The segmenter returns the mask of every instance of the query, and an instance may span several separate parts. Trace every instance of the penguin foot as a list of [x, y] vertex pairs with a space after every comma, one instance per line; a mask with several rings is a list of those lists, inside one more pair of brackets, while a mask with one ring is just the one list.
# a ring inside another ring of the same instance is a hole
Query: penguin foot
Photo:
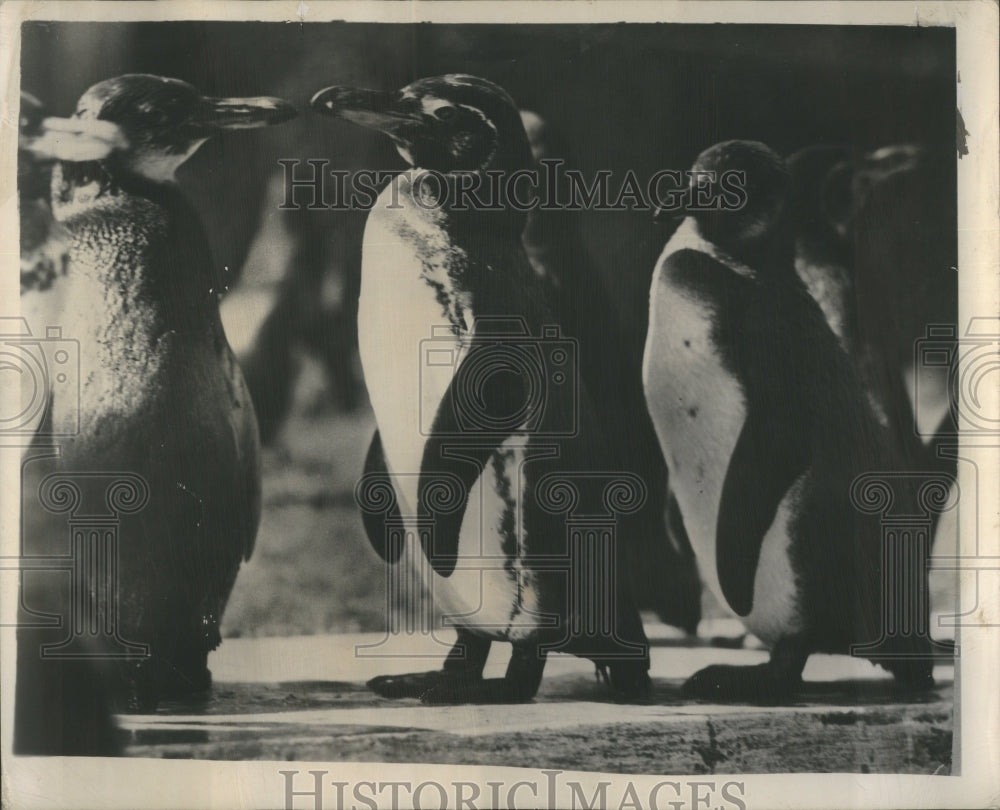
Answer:
[[547, 656], [533, 644], [525, 642], [512, 642], [512, 654], [504, 678], [482, 679], [480, 668], [474, 677], [467, 677], [460, 679], [442, 680], [427, 690], [420, 696], [422, 702], [429, 705], [480, 704], [506, 704], [527, 702], [533, 699], [539, 688]]
[[486, 679], [443, 682], [421, 694], [421, 702], [427, 705], [486, 704], [502, 704], [523, 703], [531, 701], [537, 692], [537, 685], [505, 678]]
[[367, 681], [367, 687], [376, 694], [390, 699], [409, 698], [419, 698], [440, 685], [452, 688], [460, 684], [482, 681], [482, 674], [491, 646], [491, 640], [475, 634], [463, 627], [457, 627], [457, 640], [448, 655], [441, 670], [395, 675], [379, 676]]
[[373, 692], [380, 696], [391, 699], [410, 698], [421, 698], [424, 694], [440, 685], [453, 685], [469, 680], [477, 680], [478, 676], [471, 675], [461, 672], [451, 672], [444, 670], [394, 675], [380, 676], [370, 679], [366, 685]]
[[718, 702], [748, 702], [768, 705], [786, 702], [801, 685], [801, 676], [791, 677], [776, 671], [769, 663], [752, 666], [714, 665], [704, 668], [689, 678], [682, 687], [682, 694], [688, 698]]

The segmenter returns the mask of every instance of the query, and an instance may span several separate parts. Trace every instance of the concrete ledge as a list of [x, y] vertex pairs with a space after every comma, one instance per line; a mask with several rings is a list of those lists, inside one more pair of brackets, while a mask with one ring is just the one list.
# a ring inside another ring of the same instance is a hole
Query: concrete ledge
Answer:
[[[685, 638], [670, 628], [651, 626], [653, 694], [647, 705], [616, 704], [588, 661], [564, 655], [551, 656], [538, 697], [532, 703], [512, 706], [425, 707], [415, 700], [388, 701], [368, 692], [363, 682], [375, 675], [437, 668], [450, 645], [450, 636], [356, 634], [227, 640], [210, 659], [215, 685], [205, 700], [163, 705], [156, 715], [129, 715], [118, 718], [129, 737], [128, 753], [133, 756], [226, 759], [397, 761], [566, 768], [634, 773], [845, 772], [872, 773], [952, 773], [953, 667], [935, 668], [936, 689], [913, 697], [898, 694], [888, 673], [860, 659], [813, 655], [805, 671], [806, 687], [792, 705], [773, 707], [698, 703], [683, 699], [678, 690], [686, 677], [709, 663], [754, 664], [767, 659], [764, 650], [742, 648], [739, 623], [721, 620], [702, 629], [715, 643]], [[502, 675], [510, 647], [496, 643], [487, 666], [487, 676]]]

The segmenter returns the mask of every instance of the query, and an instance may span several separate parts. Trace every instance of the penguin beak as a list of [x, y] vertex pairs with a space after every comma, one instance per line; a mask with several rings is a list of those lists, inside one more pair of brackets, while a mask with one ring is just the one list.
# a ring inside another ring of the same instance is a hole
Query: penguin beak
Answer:
[[128, 148], [128, 139], [117, 125], [105, 120], [49, 117], [42, 120], [36, 131], [19, 135], [19, 149], [25, 150], [39, 160], [55, 160], [79, 162], [106, 159], [115, 149], [122, 150]]
[[284, 99], [263, 97], [204, 98], [200, 112], [194, 123], [208, 134], [214, 130], [227, 129], [244, 129], [264, 127], [283, 123], [296, 117], [298, 113], [295, 107]]
[[403, 129], [421, 125], [424, 121], [421, 115], [404, 111], [395, 106], [397, 99], [394, 93], [377, 91], [346, 86], [332, 86], [319, 91], [312, 98], [310, 104], [312, 109], [322, 114], [343, 119], [361, 126], [377, 130], [393, 136], [397, 135]]

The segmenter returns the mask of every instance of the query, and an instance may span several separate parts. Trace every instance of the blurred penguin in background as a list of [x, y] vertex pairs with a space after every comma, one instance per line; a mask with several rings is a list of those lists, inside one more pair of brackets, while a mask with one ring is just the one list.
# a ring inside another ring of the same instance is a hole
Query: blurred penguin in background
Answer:
[[[636, 471], [647, 484], [648, 498], [643, 508], [635, 514], [620, 518], [631, 539], [627, 548], [635, 597], [641, 608], [654, 610], [662, 621], [694, 634], [701, 617], [701, 587], [696, 562], [675, 504], [667, 502], [667, 469], [646, 405], [641, 376], [642, 346], [632, 347], [614, 304], [614, 298], [585, 245], [578, 212], [567, 206], [554, 210], [531, 210], [522, 239], [530, 262], [543, 281], [549, 307], [567, 335], [579, 341], [580, 370], [616, 456], [610, 468], [619, 467]], [[536, 164], [543, 159], [562, 159], [572, 168], [572, 151], [538, 113], [522, 109], [521, 115]], [[558, 199], [569, 199], [568, 189], [559, 188]], [[545, 170], [538, 172], [544, 182]]]
[[[838, 173], [849, 166], [850, 149], [835, 145], [821, 145], [805, 148], [788, 157], [787, 162], [791, 177], [790, 199], [794, 204], [790, 206], [796, 232], [796, 270], [819, 305], [831, 328], [849, 355], [856, 356], [857, 318], [852, 266], [853, 256], [841, 219], [850, 206], [850, 187], [839, 184], [834, 188], [827, 181], [836, 167]], [[834, 199], [834, 192], [849, 198]]]
[[921, 401], [916, 401], [914, 356], [916, 344], [932, 325], [954, 325], [957, 321], [957, 227], [953, 171], [945, 156], [912, 144], [897, 144], [860, 154], [842, 146], [816, 146], [798, 151], [788, 159], [792, 180], [791, 198], [796, 238], [796, 268], [844, 347], [857, 364], [870, 401], [883, 425], [892, 428], [900, 451], [912, 469], [954, 471], [954, 461], [937, 458], [935, 439], [926, 446], [919, 437], [951, 432], [949, 393], [929, 378], [921, 378]]
[[224, 326], [242, 367], [258, 417], [262, 444], [273, 443], [291, 409], [295, 386], [305, 357], [315, 358], [323, 368], [336, 405], [343, 414], [353, 412], [364, 398], [357, 358], [357, 302], [360, 286], [360, 237], [363, 230], [364, 211], [309, 210], [305, 205], [291, 207], [295, 202], [282, 171], [271, 176], [261, 213], [259, 225], [236, 288], [222, 301], [221, 312]]
[[[937, 450], [957, 435], [952, 413], [956, 405], [945, 374], [919, 366], [917, 347], [931, 326], [956, 328], [958, 319], [957, 232], [954, 160], [951, 151], [900, 143], [862, 154], [840, 145], [813, 146], [790, 156], [796, 232], [796, 267], [844, 347], [855, 362], [867, 396], [882, 425], [889, 428], [907, 470], [918, 473], [944, 473], [954, 480], [957, 475], [957, 457]], [[933, 570], [929, 573], [933, 614], [960, 611], [956, 571]], [[947, 557], [958, 553], [958, 510], [932, 514], [935, 556]], [[935, 638], [953, 637], [952, 619], [933, 623]], [[952, 483], [952, 498], [958, 498], [957, 484]]]

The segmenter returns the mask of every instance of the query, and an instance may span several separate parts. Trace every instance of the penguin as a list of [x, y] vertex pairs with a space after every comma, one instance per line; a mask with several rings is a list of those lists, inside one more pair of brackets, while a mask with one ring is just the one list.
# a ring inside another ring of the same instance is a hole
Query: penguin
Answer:
[[796, 244], [795, 266], [797, 272], [821, 308], [830, 326], [849, 355], [855, 355], [856, 321], [851, 253], [846, 237], [846, 213], [850, 207], [849, 191], [840, 180], [851, 164], [851, 149], [832, 144], [807, 147], [788, 156], [786, 162], [790, 175], [789, 203]]
[[[541, 682], [548, 651], [555, 649], [592, 659], [613, 689], [625, 699], [637, 699], [649, 692], [649, 646], [619, 561], [622, 538], [610, 550], [604, 546], [601, 571], [588, 570], [586, 544], [573, 540], [570, 514], [607, 513], [607, 450], [589, 395], [572, 366], [573, 345], [545, 337], [545, 327], [556, 324], [520, 241], [526, 218], [516, 206], [501, 204], [494, 210], [449, 205], [459, 184], [490, 171], [506, 175], [532, 167], [532, 156], [516, 104], [504, 89], [478, 76], [452, 74], [418, 80], [392, 93], [335, 86], [318, 91], [311, 100], [313, 110], [386, 133], [412, 169], [393, 177], [369, 213], [364, 234], [358, 322], [360, 358], [377, 428], [365, 463], [366, 476], [385, 475], [392, 484], [393, 501], [386, 511], [362, 513], [368, 538], [384, 561], [417, 569], [439, 607], [456, 624], [457, 640], [440, 671], [372, 678], [368, 687], [385, 697], [418, 697], [426, 703], [506, 703], [532, 700]], [[493, 641], [510, 642], [512, 653], [504, 678], [483, 678], [483, 668]], [[588, 633], [586, 617], [599, 610], [612, 627]], [[390, 519], [405, 522], [406, 539], [388, 531]], [[449, 499], [433, 490], [453, 485]], [[432, 521], [431, 531], [420, 529], [420, 519]]]
[[[684, 694], [704, 700], [786, 701], [799, 687], [805, 662], [812, 652], [842, 653], [880, 638], [882, 579], [905, 576], [903, 571], [882, 571], [881, 527], [877, 519], [861, 514], [851, 502], [852, 483], [864, 472], [901, 469], [890, 438], [871, 410], [853, 364], [795, 270], [793, 232], [786, 207], [790, 176], [785, 164], [766, 144], [729, 140], [705, 150], [694, 163], [693, 177], [713, 177], [714, 192], [726, 190], [725, 172], [743, 172], [743, 205], [689, 213], [661, 253], [650, 289], [650, 317], [643, 367], [645, 397], [669, 467], [669, 481], [706, 583], [771, 650], [769, 662], [754, 667], [712, 665], [694, 674], [684, 685]], [[906, 688], [925, 689], [933, 686], [929, 640], [899, 636], [887, 656], [876, 658]], [[927, 591], [926, 572], [919, 572], [914, 587]]]
[[360, 239], [363, 228], [363, 212], [310, 211], [304, 207], [281, 210], [286, 191], [284, 175], [280, 171], [270, 177], [258, 228], [236, 286], [223, 300], [220, 314], [242, 369], [257, 413], [261, 442], [267, 447], [276, 441], [291, 409], [294, 391], [305, 355], [321, 363], [339, 411], [351, 414], [360, 404], [361, 382], [357, 367], [356, 307], [360, 277]]
[[206, 656], [220, 643], [219, 623], [241, 562], [251, 557], [260, 513], [260, 476], [256, 419], [243, 379], [221, 328], [218, 299], [224, 285], [214, 267], [203, 226], [176, 183], [175, 172], [208, 138], [224, 130], [278, 124], [295, 116], [295, 108], [278, 98], [208, 98], [187, 82], [148, 74], [126, 74], [94, 84], [80, 97], [73, 120], [83, 124], [112, 123], [125, 137], [105, 157], [57, 161], [52, 175], [52, 210], [71, 238], [62, 333], [79, 343], [80, 363], [73, 390], [54, 385], [45, 432], [59, 438], [58, 472], [73, 478], [83, 504], [102, 503], [107, 475], [124, 473], [141, 480], [149, 498], [141, 510], [120, 514], [117, 556], [118, 593], [102, 620], [116, 626], [117, 637], [145, 653], [117, 661], [115, 699], [123, 710], [152, 711], [161, 699], [203, 692], [211, 685]]
[[[640, 474], [649, 494], [639, 511], [622, 517], [622, 531], [631, 539], [625, 549], [635, 599], [641, 609], [653, 609], [660, 620], [694, 636], [701, 618], [701, 584], [691, 546], [676, 515], [676, 504], [667, 503], [667, 470], [646, 405], [641, 378], [642, 344], [630, 337], [613, 303], [614, 297], [585, 245], [578, 212], [569, 207], [530, 211], [522, 239], [533, 268], [542, 279], [548, 306], [565, 334], [579, 341], [582, 375], [615, 458], [607, 463]], [[547, 122], [534, 111], [520, 110], [536, 165], [543, 159], [559, 159], [570, 162], [569, 150]], [[559, 188], [558, 198], [567, 199], [569, 189]]]
[[[957, 320], [957, 298], [954, 207], [947, 204], [939, 190], [948, 187], [948, 164], [929, 149], [904, 142], [861, 153], [838, 145], [813, 146], [794, 153], [787, 160], [792, 179], [790, 207], [796, 243], [796, 268], [849, 355], [856, 362], [867, 396], [881, 423], [892, 430], [897, 446], [914, 471], [938, 470], [954, 475], [953, 464], [937, 456], [935, 440], [924, 446], [921, 435], [954, 433], [946, 395], [917, 404], [912, 398], [913, 349], [931, 324], [954, 324]], [[931, 417], [932, 422], [917, 429], [916, 417]]]
[[[919, 469], [947, 471], [956, 476], [954, 464], [937, 454], [937, 445], [958, 433], [952, 415], [957, 411], [950, 391], [941, 390], [929, 400], [914, 402], [914, 374], [922, 371], [914, 365], [914, 346], [927, 335], [929, 325], [954, 325], [958, 322], [957, 243], [954, 163], [949, 150], [897, 143], [867, 153], [855, 171], [851, 187], [850, 241], [853, 249], [859, 345], [865, 346], [873, 372], [886, 380], [888, 418], [902, 424], [899, 431], [904, 448]], [[918, 434], [935, 436], [926, 448], [915, 438]], [[920, 418], [920, 430], [915, 430], [915, 418]]]

